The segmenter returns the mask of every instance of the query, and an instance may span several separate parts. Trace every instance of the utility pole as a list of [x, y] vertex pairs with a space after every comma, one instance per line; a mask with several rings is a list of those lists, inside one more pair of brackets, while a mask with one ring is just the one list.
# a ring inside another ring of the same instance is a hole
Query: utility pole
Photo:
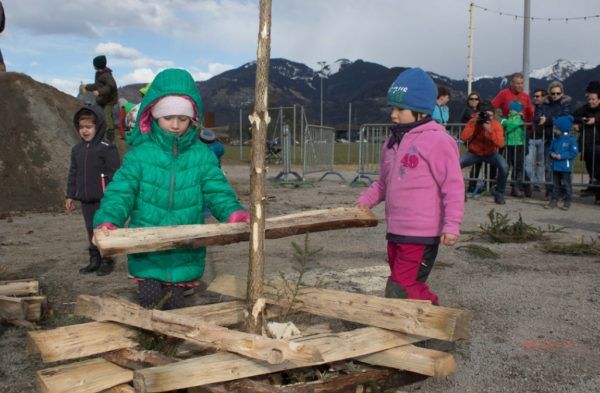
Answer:
[[524, 77], [524, 92], [528, 94], [530, 89], [529, 86], [530, 60], [529, 62], [530, 46], [530, 42], [531, 2], [530, 0], [524, 0], [524, 21], [523, 44], [523, 70], [522, 70]]
[[468, 56], [468, 67], [467, 72], [468, 90], [467, 94], [471, 94], [472, 90], [473, 70], [473, 57], [474, 35], [474, 3], [470, 3], [469, 10], [470, 21], [469, 22], [469, 33]]
[[247, 294], [247, 305], [248, 315], [245, 322], [247, 332], [258, 334], [262, 334], [263, 308], [260, 303], [263, 296], [264, 264], [265, 216], [264, 204], [265, 196], [265, 157], [267, 128], [270, 120], [268, 110], [269, 65], [270, 61], [271, 8], [271, 0], [260, 0], [260, 14], [259, 25], [254, 109], [249, 118], [252, 125], [252, 142], [250, 188], [250, 229], [249, 264]]

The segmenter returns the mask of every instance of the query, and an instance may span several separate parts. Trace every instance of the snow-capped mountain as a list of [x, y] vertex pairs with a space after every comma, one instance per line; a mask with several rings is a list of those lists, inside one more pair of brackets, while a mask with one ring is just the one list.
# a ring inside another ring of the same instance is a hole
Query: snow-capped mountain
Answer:
[[562, 59], [559, 59], [552, 64], [545, 67], [533, 70], [530, 73], [530, 77], [539, 79], [556, 80], [562, 81], [566, 79], [575, 72], [581, 70], [587, 70], [595, 68], [597, 66], [580, 61], [574, 61]]

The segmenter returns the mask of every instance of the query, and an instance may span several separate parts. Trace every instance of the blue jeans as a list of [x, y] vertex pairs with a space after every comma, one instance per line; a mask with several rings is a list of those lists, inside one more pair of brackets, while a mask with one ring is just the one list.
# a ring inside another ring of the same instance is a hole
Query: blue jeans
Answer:
[[545, 174], [544, 143], [543, 139], [529, 139], [529, 150], [526, 159], [526, 163], [525, 172], [533, 184], [538, 185], [545, 183]]
[[564, 193], [564, 203], [570, 203], [572, 198], [572, 181], [571, 172], [564, 172], [552, 171], [553, 179], [553, 187], [551, 193], [551, 200], [558, 201], [559, 195]]
[[484, 162], [489, 164], [493, 167], [497, 169], [498, 172], [496, 178], [497, 183], [496, 186], [496, 190], [498, 194], [503, 195], [506, 189], [506, 185], [508, 173], [508, 165], [505, 159], [501, 155], [497, 153], [487, 156], [479, 156], [471, 152], [465, 152], [460, 158], [460, 164], [462, 168], [478, 163]]

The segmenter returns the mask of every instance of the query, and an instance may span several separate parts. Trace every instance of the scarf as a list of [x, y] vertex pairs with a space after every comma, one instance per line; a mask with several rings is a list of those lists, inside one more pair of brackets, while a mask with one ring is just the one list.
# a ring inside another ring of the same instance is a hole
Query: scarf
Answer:
[[399, 145], [403, 138], [405, 134], [414, 128], [418, 126], [426, 123], [432, 120], [430, 116], [426, 116], [426, 117], [420, 120], [414, 122], [401, 124], [394, 124], [391, 129], [391, 135], [389, 139], [387, 144], [387, 148], [390, 149], [394, 147], [397, 143]]

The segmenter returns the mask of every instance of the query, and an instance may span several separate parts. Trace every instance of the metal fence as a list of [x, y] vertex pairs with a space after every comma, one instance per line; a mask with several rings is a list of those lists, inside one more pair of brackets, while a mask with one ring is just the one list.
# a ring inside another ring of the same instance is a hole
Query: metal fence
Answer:
[[[520, 149], [521, 156], [511, 155], [512, 161], [507, 160], [508, 149], [504, 148], [500, 151], [510, 167], [508, 185], [512, 182], [521, 185], [531, 185], [544, 186], [552, 184], [550, 161], [548, 154], [549, 141], [542, 132], [537, 139], [528, 138], [526, 142], [527, 148]], [[392, 124], [365, 124], [360, 127], [358, 143], [359, 147], [357, 173], [351, 184], [365, 181], [372, 182], [379, 173], [379, 163], [382, 144], [387, 137]], [[574, 159], [575, 163], [572, 186], [587, 186], [594, 181], [600, 187], [600, 135], [595, 128], [588, 127], [575, 134], [580, 150], [578, 156]], [[495, 170], [486, 164], [464, 169], [465, 180], [471, 182], [470, 187], [488, 188], [491, 182], [495, 181]], [[465, 154], [469, 147], [459, 139], [465, 125], [464, 123], [450, 123], [446, 125], [447, 133], [456, 140], [461, 154]], [[519, 176], [512, 175], [518, 172]], [[531, 124], [525, 125], [530, 128]]]
[[306, 124], [303, 135], [303, 171], [302, 178], [305, 179], [306, 175], [311, 174], [324, 172], [319, 181], [329, 175], [336, 175], [345, 181], [343, 175], [334, 169], [335, 135], [335, 128], [323, 126]]

